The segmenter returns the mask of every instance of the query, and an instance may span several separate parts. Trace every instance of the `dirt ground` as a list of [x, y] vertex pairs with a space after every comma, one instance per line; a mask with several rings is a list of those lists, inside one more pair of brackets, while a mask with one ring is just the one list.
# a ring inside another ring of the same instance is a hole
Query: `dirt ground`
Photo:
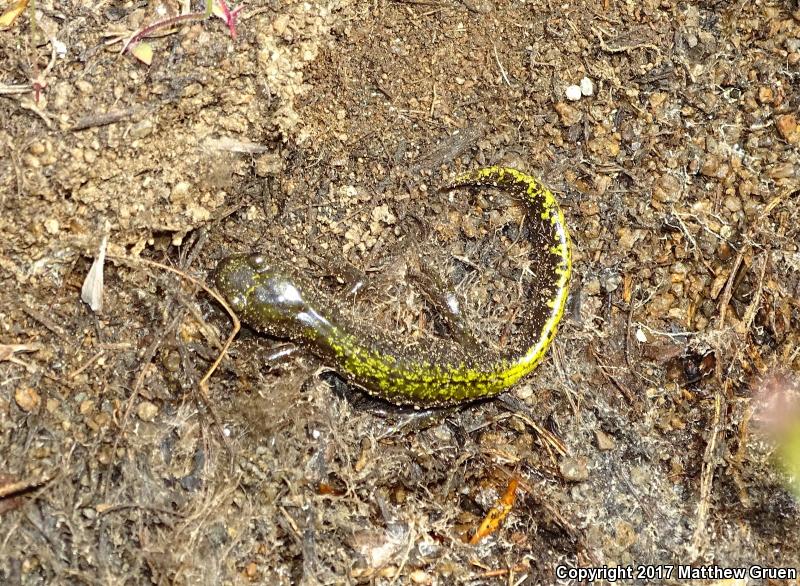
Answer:
[[[149, 67], [121, 49], [133, 31], [181, 10], [178, 2], [37, 2], [35, 31], [26, 10], [0, 37], [0, 554], [2, 584], [555, 584], [557, 567], [645, 564], [800, 566], [800, 508], [773, 457], [775, 444], [757, 421], [758, 397], [796, 386], [800, 371], [800, 10], [796, 1], [675, 2], [663, 0], [550, 3], [539, 0], [260, 1], [244, 2], [233, 35], [220, 17], [157, 31]], [[243, 329], [202, 395], [197, 386], [232, 327], [228, 315], [195, 284], [143, 261], [157, 261], [202, 279], [228, 254], [256, 250], [289, 260], [332, 294], [342, 293], [350, 276], [366, 275], [366, 287], [349, 301], [355, 319], [394, 332], [409, 343], [449, 333], [409, 275], [418, 265], [432, 266], [459, 295], [467, 320], [487, 347], [512, 346], [517, 329], [512, 317], [525, 301], [527, 241], [522, 208], [498, 193], [439, 190], [456, 171], [503, 163], [542, 177], [562, 201], [576, 250], [568, 313], [545, 363], [503, 398], [419, 414], [363, 396], [304, 349], [284, 361], [266, 361], [277, 342]], [[105, 236], [109, 236], [102, 311], [81, 302], [81, 287]], [[469, 538], [512, 481], [520, 485], [503, 526], [474, 545]], [[585, 95], [571, 102], [565, 92], [584, 78]]]

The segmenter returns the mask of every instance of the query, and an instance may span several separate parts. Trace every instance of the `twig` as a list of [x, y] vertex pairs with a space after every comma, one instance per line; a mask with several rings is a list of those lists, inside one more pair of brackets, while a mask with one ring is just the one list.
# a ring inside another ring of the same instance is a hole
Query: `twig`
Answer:
[[508, 77], [505, 69], [500, 61], [496, 46], [493, 41], [492, 45], [495, 59], [503, 79], [508, 86], [512, 85]]
[[630, 351], [631, 345], [632, 319], [635, 308], [635, 304], [633, 300], [636, 290], [634, 285], [631, 289], [630, 297], [628, 301], [626, 325], [625, 344], [624, 353], [627, 367], [632, 370], [633, 366], [631, 363]]
[[7, 84], [0, 84], [0, 95], [8, 95], [21, 94], [28, 93], [31, 89], [31, 84], [15, 84], [11, 85]]
[[403, 557], [400, 564], [391, 581], [390, 586], [394, 585], [408, 562], [410, 557], [410, 553], [414, 545], [416, 537], [416, 531], [414, 526], [412, 523], [409, 533], [407, 547], [403, 553]]
[[715, 394], [714, 415], [711, 428], [711, 434], [704, 453], [703, 465], [701, 473], [700, 494], [700, 501], [697, 508], [696, 525], [688, 552], [690, 559], [694, 560], [698, 558], [707, 536], [706, 526], [710, 504], [710, 500], [715, 470], [719, 459], [717, 453], [718, 439], [722, 429], [722, 414], [726, 402], [722, 393], [719, 388]]
[[514, 572], [521, 573], [530, 570], [528, 566], [521, 564], [514, 566], [515, 567], [490, 570], [486, 571], [467, 580], [482, 580], [490, 578], [498, 578], [504, 576], [513, 574]]
[[39, 116], [44, 122], [48, 129], [52, 128], [53, 124], [49, 116], [45, 112], [41, 110], [37, 107], [35, 102], [29, 102], [23, 98], [19, 103], [19, 104], [23, 109], [28, 110]]
[[718, 329], [722, 330], [724, 326], [728, 303], [729, 303], [732, 296], [733, 284], [743, 259], [744, 254], [747, 249], [746, 245], [739, 251], [730, 274], [725, 286], [720, 304], [720, 311], [719, 322], [717, 326]]
[[744, 315], [744, 332], [748, 331], [752, 324], [759, 306], [763, 292], [764, 281], [766, 269], [771, 255], [768, 249], [761, 263], [761, 268], [759, 276], [758, 285], [756, 292]]
[[73, 379], [88, 368], [103, 355], [105, 351], [101, 349], [94, 355], [82, 365], [66, 376], [67, 379], [69, 380]]
[[[498, 398], [501, 405], [508, 410], [510, 415], [517, 418], [529, 426], [541, 436], [547, 449], [551, 447], [560, 455], [564, 456], [568, 454], [568, 449], [561, 439], [538, 424], [526, 414], [526, 409], [519, 400], [513, 397], [508, 393], [503, 393]], [[483, 426], [470, 428], [469, 433], [473, 433]], [[503, 419], [497, 416], [491, 423], [497, 422]]]
[[108, 112], [100, 113], [96, 114], [92, 113], [78, 120], [74, 126], [70, 130], [74, 132], [87, 129], [111, 124], [133, 116], [137, 111], [134, 107], [122, 110], [112, 110]]
[[609, 368], [603, 363], [598, 354], [593, 348], [592, 353], [602, 373], [626, 398], [632, 406], [638, 409], [639, 407], [639, 403], [635, 396], [626, 386], [621, 383], [609, 372]]
[[695, 332], [686, 331], [670, 332], [655, 329], [641, 322], [636, 322], [637, 328], [640, 328], [646, 330], [655, 336], [660, 336], [669, 338], [673, 340], [677, 339], [681, 339], [688, 338], [694, 335]]
[[696, 241], [688, 229], [680, 214], [675, 211], [673, 206], [672, 212], [674, 217], [677, 219], [680, 228], [682, 232], [690, 243], [695, 261], [700, 259], [700, 255], [698, 247]]
[[[580, 529], [566, 519], [562, 514], [557, 506], [545, 500], [541, 497], [542, 491], [537, 489], [525, 480], [520, 478], [519, 486], [538, 506], [542, 507], [569, 536], [575, 542], [582, 542], [584, 537]], [[594, 565], [600, 565], [599, 557], [587, 547], [586, 552], [587, 556]], [[514, 474], [501, 468], [499, 469], [510, 478]]]
[[19, 481], [0, 485], [0, 499], [13, 495], [29, 491], [29, 490], [43, 486], [52, 481], [55, 476], [48, 477], [44, 476], [40, 476]]
[[46, 316], [37, 309], [35, 309], [24, 304], [20, 304], [20, 309], [30, 317], [41, 324], [64, 341], [74, 346], [75, 342], [74, 337], [66, 335], [61, 327], [56, 324], [53, 320]]
[[37, 344], [0, 344], [0, 362], [4, 361], [8, 361], [18, 365], [23, 366], [30, 371], [32, 367], [20, 359], [15, 357], [14, 354], [24, 352], [35, 352], [41, 349], [41, 345]]
[[143, 505], [135, 503], [119, 503], [121, 504], [109, 505], [99, 505], [95, 507], [98, 514], [103, 515], [121, 510], [134, 509], [166, 514], [185, 519], [186, 515], [183, 513], [175, 511], [162, 507], [150, 505]]
[[[158, 262], [145, 259], [109, 254], [108, 259], [137, 265], [142, 264], [168, 271], [174, 273], [200, 287], [221, 304], [229, 313], [234, 323], [234, 330], [227, 340], [215, 361], [198, 384], [198, 388], [204, 404], [209, 408], [207, 388], [207, 380], [218, 366], [226, 353], [233, 339], [240, 328], [239, 320], [222, 297], [202, 282], [183, 271]], [[116, 437], [112, 453], [116, 453], [119, 442], [128, 420], [132, 411], [133, 405], [143, 382], [147, 367], [167, 333], [173, 330], [184, 316], [183, 314], [178, 314], [159, 337], [147, 348], [142, 363], [142, 368], [135, 383], [122, 420], [121, 427], [122, 432]], [[102, 492], [107, 493], [110, 480], [110, 473], [106, 478]], [[211, 408], [212, 416], [219, 427], [220, 424], [215, 412]], [[223, 432], [222, 436], [227, 446], [227, 439]]]

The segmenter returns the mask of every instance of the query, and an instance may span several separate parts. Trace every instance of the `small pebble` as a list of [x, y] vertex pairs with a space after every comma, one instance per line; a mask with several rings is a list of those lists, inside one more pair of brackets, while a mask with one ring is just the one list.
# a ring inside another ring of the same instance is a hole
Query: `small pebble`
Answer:
[[273, 30], [276, 36], [282, 37], [288, 28], [290, 18], [290, 14], [282, 14], [273, 20], [272, 25]]
[[92, 412], [94, 408], [94, 401], [88, 399], [81, 402], [79, 406], [79, 413], [82, 415], [86, 415]]
[[44, 227], [48, 234], [53, 235], [57, 235], [60, 229], [60, 225], [57, 219], [53, 218], [49, 218], [44, 221]]
[[580, 121], [582, 116], [581, 111], [565, 102], [559, 102], [554, 105], [554, 107], [560, 118], [562, 125], [567, 127], [572, 126]]
[[729, 165], [722, 162], [718, 156], [714, 155], [709, 155], [704, 162], [700, 170], [701, 174], [707, 177], [713, 178], [722, 179], [729, 173]]
[[44, 143], [40, 142], [35, 142], [30, 145], [28, 150], [32, 155], [37, 156], [44, 154], [46, 151], [46, 147]]
[[589, 475], [586, 458], [582, 457], [578, 457], [574, 458], [566, 458], [560, 463], [559, 468], [561, 474], [564, 480], [572, 482], [579, 482], [587, 480]]
[[463, 3], [466, 8], [471, 11], [478, 14], [487, 14], [492, 11], [494, 7], [492, 2], [489, 0], [463, 0]]
[[51, 42], [56, 53], [59, 57], [64, 57], [67, 53], [67, 47], [65, 43], [57, 39], [53, 38]]
[[665, 173], [659, 179], [654, 186], [652, 198], [661, 203], [671, 203], [677, 201], [680, 197], [682, 186], [678, 178], [672, 175]]
[[[594, 179], [594, 186], [596, 191], [599, 196], [607, 192], [612, 183], [612, 178], [607, 175], [597, 175]], [[610, 150], [612, 151], [614, 150], [619, 151], [618, 146], [617, 146], [616, 150], [613, 146]]]
[[785, 163], [779, 164], [772, 168], [769, 172], [770, 177], [774, 179], [784, 179], [793, 177], [795, 174], [795, 169], [793, 164], [789, 162]]
[[525, 401], [529, 399], [534, 395], [534, 391], [531, 385], [527, 385], [523, 384], [515, 387], [515, 396], [520, 400]]
[[736, 197], [731, 195], [726, 197], [724, 201], [724, 206], [730, 211], [735, 213], [741, 211], [742, 208], [740, 200]]
[[59, 406], [59, 402], [55, 399], [51, 398], [47, 400], [45, 407], [48, 413], [53, 414]]
[[144, 401], [137, 407], [137, 416], [143, 421], [151, 421], [155, 418], [158, 413], [158, 407], [153, 403], [149, 401]]
[[611, 269], [604, 269], [600, 275], [600, 280], [602, 288], [606, 293], [610, 293], [616, 291], [623, 279], [622, 275]]
[[565, 93], [566, 98], [571, 101], [577, 101], [581, 99], [582, 95], [582, 88], [578, 85], [571, 85], [566, 88]]
[[179, 371], [181, 367], [181, 358], [179, 352], [175, 351], [167, 351], [162, 357], [161, 362], [165, 369], [171, 373], [175, 373]]
[[415, 570], [410, 573], [409, 577], [412, 582], [416, 584], [428, 585], [433, 583], [433, 577], [424, 571], [422, 570]]
[[260, 156], [256, 159], [255, 170], [258, 177], [276, 176], [280, 174], [283, 168], [283, 160], [279, 152], [268, 152]]
[[634, 246], [641, 236], [638, 230], [631, 230], [629, 227], [625, 226], [618, 229], [616, 234], [618, 245], [624, 250], [632, 250]]
[[766, 104], [771, 103], [774, 99], [774, 92], [772, 88], [768, 86], [761, 86], [758, 91], [758, 99], [761, 104]]
[[723, 240], [718, 247], [716, 251], [717, 257], [723, 262], [727, 262], [733, 258], [734, 253], [733, 249], [729, 243]]
[[37, 391], [31, 387], [23, 387], [16, 390], [15, 395], [15, 400], [20, 409], [27, 413], [29, 413], [37, 409], [41, 402], [41, 398]]
[[24, 165], [29, 168], [37, 168], [41, 167], [41, 163], [38, 157], [34, 156], [35, 155], [28, 153], [22, 154], [22, 160]]
[[613, 438], [601, 430], [597, 429], [595, 433], [598, 449], [602, 451], [607, 451], [612, 450], [615, 446], [615, 442]]
[[621, 520], [617, 522], [615, 530], [616, 543], [619, 550], [625, 551], [638, 540], [639, 535], [636, 529], [628, 522]]
[[76, 88], [82, 93], [86, 94], [90, 94], [93, 89], [93, 85], [89, 82], [85, 80], [79, 80], [75, 82]]
[[129, 135], [132, 139], [140, 139], [145, 137], [151, 134], [154, 128], [154, 122], [150, 119], [145, 119], [133, 125], [130, 130]]
[[183, 203], [187, 201], [191, 190], [191, 184], [185, 181], [180, 181], [174, 185], [171, 191], [170, 197], [170, 201], [175, 204]]
[[800, 143], [800, 126], [795, 115], [793, 114], [787, 114], [776, 117], [776, 124], [778, 131], [782, 138], [791, 144], [796, 144]]
[[391, 225], [396, 222], [396, 217], [390, 210], [388, 204], [383, 204], [373, 209], [371, 213], [372, 220], [375, 222], [383, 222], [386, 224]]
[[584, 290], [585, 294], [590, 296], [597, 295], [601, 292], [601, 287], [599, 279], [596, 277], [587, 280], [584, 285]]
[[51, 105], [54, 111], [58, 111], [63, 109], [71, 103], [72, 91], [71, 85], [66, 82], [61, 82], [55, 84], [50, 93], [51, 95]]

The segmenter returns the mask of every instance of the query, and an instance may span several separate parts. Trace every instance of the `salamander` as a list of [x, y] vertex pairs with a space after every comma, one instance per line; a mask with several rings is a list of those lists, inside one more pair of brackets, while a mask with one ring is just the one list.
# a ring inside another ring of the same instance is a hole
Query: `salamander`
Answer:
[[525, 325], [516, 336], [515, 351], [496, 352], [486, 348], [479, 352], [437, 339], [424, 340], [416, 345], [404, 344], [388, 332], [379, 331], [367, 321], [359, 322], [348, 316], [341, 300], [319, 289], [313, 282], [282, 262], [259, 254], [238, 255], [223, 259], [213, 272], [214, 284], [245, 324], [262, 333], [292, 341], [309, 349], [331, 363], [348, 380], [372, 394], [397, 404], [424, 407], [450, 405], [493, 396], [507, 389], [533, 370], [541, 361], [554, 337], [565, 307], [571, 272], [571, 242], [564, 215], [552, 192], [536, 178], [511, 168], [492, 166], [462, 173], [447, 185], [447, 190], [462, 187], [494, 187], [520, 199], [527, 208], [530, 225], [532, 282], [531, 297], [521, 310]]

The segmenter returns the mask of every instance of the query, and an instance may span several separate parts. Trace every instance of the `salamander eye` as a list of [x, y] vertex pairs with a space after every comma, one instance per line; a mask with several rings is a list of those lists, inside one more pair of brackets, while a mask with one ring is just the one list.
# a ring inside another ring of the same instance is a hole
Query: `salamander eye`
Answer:
[[248, 259], [250, 266], [260, 272], [266, 269], [267, 267], [266, 259], [262, 255], [258, 254], [252, 254]]

